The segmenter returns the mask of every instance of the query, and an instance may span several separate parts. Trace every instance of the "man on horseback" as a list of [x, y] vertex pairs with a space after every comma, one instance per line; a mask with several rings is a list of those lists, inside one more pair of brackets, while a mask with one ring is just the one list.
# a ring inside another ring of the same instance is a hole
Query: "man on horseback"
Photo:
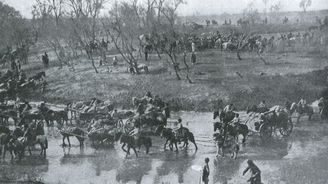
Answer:
[[139, 103], [137, 108], [137, 112], [139, 115], [140, 116], [144, 114], [145, 112], [145, 108], [143, 104], [144, 103]]
[[262, 100], [258, 106], [258, 108], [267, 108], [266, 104], [264, 100]]
[[135, 126], [133, 130], [129, 132], [129, 135], [133, 137], [134, 137], [134, 138], [137, 142], [140, 136], [140, 132], [141, 134], [140, 129], [140, 128], [136, 126]]
[[303, 98], [302, 97], [298, 104], [302, 106], [303, 107], [305, 107], [307, 103], [305, 99]]
[[234, 127], [238, 127], [238, 126], [240, 122], [239, 115], [240, 114], [236, 113], [234, 118], [231, 122], [231, 123]]
[[261, 184], [261, 173], [260, 169], [256, 166], [252, 160], [248, 160], [247, 162], [248, 166], [243, 172], [243, 175], [248, 171], [250, 170], [251, 174], [251, 176], [249, 180], [247, 181], [251, 183], [249, 184]]
[[166, 119], [169, 118], [170, 118], [170, 108], [168, 103], [165, 103], [165, 105], [163, 109], [164, 109], [164, 112]]
[[29, 103], [30, 102], [25, 101], [24, 104], [23, 103], [21, 110], [22, 108], [21, 114], [20, 112], [20, 117], [24, 117], [25, 115], [29, 113], [29, 112], [32, 108]]
[[302, 112], [305, 110], [307, 103], [305, 99], [303, 98], [302, 97], [298, 104], [299, 105]]
[[234, 109], [234, 107], [232, 103], [226, 106], [225, 107], [223, 110], [224, 113], [232, 112]]

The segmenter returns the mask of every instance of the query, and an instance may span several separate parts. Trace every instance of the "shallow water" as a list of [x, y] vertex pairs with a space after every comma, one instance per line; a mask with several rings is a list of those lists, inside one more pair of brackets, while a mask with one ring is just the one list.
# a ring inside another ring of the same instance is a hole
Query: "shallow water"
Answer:
[[39, 180], [45, 183], [75, 183], [84, 184], [97, 183], [101, 184], [124, 183], [147, 183], [174, 184], [178, 183], [195, 184], [200, 183], [200, 172], [196, 169], [202, 166], [205, 157], [210, 157], [210, 183], [247, 183], [248, 175], [242, 177], [242, 172], [246, 167], [246, 159], [253, 159], [262, 171], [262, 178], [264, 183], [323, 183], [328, 180], [327, 172], [328, 168], [328, 159], [322, 156], [327, 154], [328, 132], [328, 125], [319, 121], [307, 122], [306, 118], [301, 118], [301, 123], [296, 126], [291, 137], [284, 139], [278, 135], [273, 139], [267, 142], [263, 142], [256, 133], [250, 135], [245, 146], [241, 146], [241, 151], [236, 160], [231, 160], [228, 156], [216, 158], [216, 150], [212, 138], [213, 130], [211, 113], [182, 112], [174, 116], [182, 117], [184, 126], [188, 127], [195, 135], [199, 149], [196, 153], [194, 147], [191, 143], [188, 149], [175, 152], [162, 150], [164, 141], [158, 137], [153, 137], [153, 145], [148, 156], [142, 148], [138, 158], [132, 153], [127, 159], [117, 143], [113, 149], [93, 149], [87, 143], [83, 149], [79, 149], [77, 140], [71, 137], [72, 148], [64, 148], [60, 146], [62, 141], [56, 130], [48, 130], [49, 138], [49, 148], [47, 152], [47, 158], [43, 159], [38, 156], [38, 151], [33, 151], [33, 155], [25, 157], [20, 163], [12, 162], [8, 153], [5, 160], [1, 160], [0, 173], [0, 183], [20, 183], [18, 181]]

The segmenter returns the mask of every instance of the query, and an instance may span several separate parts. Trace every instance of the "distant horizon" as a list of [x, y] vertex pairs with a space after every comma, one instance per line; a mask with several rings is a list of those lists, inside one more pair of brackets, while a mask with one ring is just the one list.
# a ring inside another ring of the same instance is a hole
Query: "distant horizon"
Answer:
[[[177, 11], [179, 16], [185, 17], [186, 16], [219, 16], [225, 13], [233, 15], [234, 14], [242, 14], [244, 10], [251, 1], [254, 5], [254, 9], [258, 9], [259, 13], [263, 13], [265, 8], [264, 4], [262, 0], [184, 0], [188, 4], [183, 4], [179, 7]], [[0, 0], [1, 1], [13, 7], [20, 12], [23, 17], [27, 18], [31, 18], [32, 16], [31, 12], [33, 3], [36, 1], [32, 0]], [[300, 0], [293, 0], [285, 1], [281, 0], [282, 8], [280, 12], [303, 12], [299, 5]], [[308, 8], [307, 12], [316, 11], [321, 11], [328, 10], [328, 0], [312, 0], [312, 5]], [[267, 12], [269, 13], [270, 6], [280, 1], [278, 0], [269, 0], [267, 7]], [[105, 11], [109, 10], [109, 6], [105, 6]], [[124, 0], [117, 0], [122, 1]], [[145, 1], [141, 0], [139, 1]]]
[[[197, 14], [187, 15], [178, 15], [182, 17], [198, 16], [220, 16], [224, 14], [233, 15], [240, 15], [244, 13], [242, 12], [232, 13], [222, 12], [224, 13], [216, 14], [203, 14], [195, 15]], [[304, 11], [299, 11], [295, 10], [297, 11], [281, 11], [278, 13], [301, 13]], [[306, 13], [313, 12], [328, 11], [328, 7], [327, 9], [313, 10], [306, 11]], [[259, 12], [260, 14], [264, 14], [264, 12]], [[269, 14], [273, 12], [267, 12]]]

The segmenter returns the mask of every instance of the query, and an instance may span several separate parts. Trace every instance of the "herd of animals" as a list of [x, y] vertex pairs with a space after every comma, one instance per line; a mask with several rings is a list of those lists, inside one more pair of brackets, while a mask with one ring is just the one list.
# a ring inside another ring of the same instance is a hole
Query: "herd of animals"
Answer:
[[[14, 101], [1, 105], [1, 115], [2, 123], [0, 127], [0, 140], [3, 159], [5, 158], [6, 152], [9, 151], [12, 159], [16, 158], [21, 161], [27, 149], [31, 155], [32, 148], [37, 144], [40, 145], [41, 151], [40, 155], [46, 156], [46, 151], [48, 147], [47, 135], [45, 135], [44, 126], [46, 122], [46, 127], [57, 127], [58, 132], [62, 135], [63, 146], [66, 146], [66, 141], [71, 147], [70, 137], [76, 137], [82, 148], [86, 139], [88, 139], [92, 146], [108, 146], [112, 147], [114, 143], [118, 141], [123, 145], [121, 147], [128, 157], [131, 148], [138, 157], [137, 150], [144, 146], [148, 155], [154, 136], [159, 136], [165, 139], [164, 151], [168, 145], [169, 149], [178, 151], [178, 144], [183, 143], [182, 148], [188, 146], [190, 141], [193, 144], [196, 150], [198, 149], [194, 135], [187, 127], [182, 126], [180, 118], [178, 120], [171, 118], [169, 104], [165, 102], [158, 96], [153, 97], [150, 92], [142, 98], [133, 97], [133, 103], [135, 110], [116, 110], [110, 102], [103, 101], [95, 98], [89, 101], [83, 101], [70, 103], [62, 110], [55, 109], [45, 103], [31, 105], [29, 102]], [[242, 143], [246, 143], [248, 132], [258, 132], [263, 140], [269, 139], [277, 129], [284, 136], [289, 136], [292, 132], [293, 125], [291, 118], [293, 113], [297, 112], [298, 115], [297, 122], [303, 114], [307, 114], [310, 120], [314, 112], [312, 106], [296, 103], [286, 103], [286, 106], [276, 106], [269, 108], [265, 106], [250, 106], [247, 110], [247, 120], [239, 120], [239, 114], [233, 110], [230, 103], [229, 110], [219, 108], [213, 114], [214, 138], [217, 149], [217, 154], [224, 156], [224, 152], [229, 152], [233, 158], [237, 157], [239, 149], [239, 136], [243, 137]], [[328, 99], [321, 98], [318, 103], [321, 117], [324, 119], [328, 118]], [[8, 119], [14, 119], [13, 124]]]
[[159, 55], [161, 53], [167, 48], [175, 49], [177, 52], [192, 51], [192, 43], [194, 43], [198, 51], [209, 49], [217, 49], [231, 51], [246, 51], [253, 52], [251, 51], [261, 52], [287, 48], [289, 47], [294, 48], [296, 44], [303, 46], [307, 46], [317, 44], [324, 44], [328, 43], [327, 37], [323, 36], [320, 32], [328, 27], [328, 18], [327, 22], [321, 25], [319, 30], [319, 26], [311, 26], [308, 30], [300, 32], [281, 33], [279, 36], [275, 35], [246, 34], [231, 30], [231, 33], [222, 33], [218, 31], [214, 32], [206, 32], [199, 34], [194, 33], [182, 34], [176, 34], [173, 39], [172, 36], [164, 33], [160, 33], [144, 34], [139, 37], [144, 52], [148, 53], [155, 52]]

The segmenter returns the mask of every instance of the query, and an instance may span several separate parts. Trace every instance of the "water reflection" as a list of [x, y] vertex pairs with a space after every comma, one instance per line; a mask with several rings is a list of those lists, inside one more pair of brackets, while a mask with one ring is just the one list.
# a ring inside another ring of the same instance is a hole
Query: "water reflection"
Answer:
[[122, 165], [118, 168], [116, 176], [116, 180], [119, 182], [126, 183], [130, 181], [133, 181], [137, 183], [137, 184], [141, 184], [143, 176], [147, 175], [148, 173], [152, 168], [152, 159], [148, 158], [141, 158], [137, 159], [133, 158], [133, 159], [124, 159]]
[[12, 182], [15, 183], [19, 181], [33, 181], [40, 180], [42, 172], [43, 173], [44, 173], [48, 172], [49, 168], [49, 163], [48, 159], [45, 159], [38, 156], [30, 156], [25, 158], [18, 163], [2, 163], [0, 167], [0, 183], [4, 182], [8, 183]]
[[97, 152], [95, 157], [89, 157], [88, 160], [92, 165], [95, 170], [95, 174], [96, 176], [100, 176], [103, 170], [104, 171], [110, 171], [119, 167], [120, 165], [119, 157], [116, 151], [117, 150], [103, 150], [99, 152]]
[[[76, 164], [74, 165], [81, 164], [84, 162], [85, 155], [84, 153], [84, 149], [82, 146], [79, 150], [78, 153], [73, 152], [71, 155], [71, 147], [62, 147], [64, 156], [60, 158], [60, 165], [71, 164]], [[76, 150], [75, 148], [74, 151]]]
[[184, 175], [191, 166], [193, 161], [195, 158], [196, 153], [192, 151], [194, 153], [190, 154], [187, 150], [182, 150], [178, 153], [172, 152], [167, 152], [164, 157], [163, 159], [162, 157], [163, 164], [159, 167], [157, 169], [157, 173], [160, 177], [163, 176], [169, 175], [171, 173], [175, 173], [178, 177], [178, 183], [184, 183]]
[[233, 160], [226, 157], [227, 158], [220, 158], [220, 157], [214, 159], [214, 168], [212, 174], [213, 172], [213, 179], [214, 183], [219, 183], [226, 184], [232, 178], [236, 171], [238, 171], [242, 162], [245, 160], [241, 158], [236, 160]]

